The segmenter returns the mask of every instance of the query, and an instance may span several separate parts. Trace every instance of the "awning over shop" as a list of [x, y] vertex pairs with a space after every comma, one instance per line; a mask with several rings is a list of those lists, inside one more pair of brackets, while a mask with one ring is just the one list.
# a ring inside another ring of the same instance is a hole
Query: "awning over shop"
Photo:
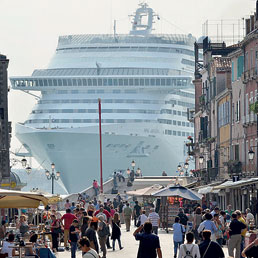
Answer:
[[175, 196], [190, 200], [201, 200], [203, 196], [194, 191], [180, 185], [176, 185], [174, 186], [170, 186], [160, 190], [152, 195], [158, 197], [163, 197], [163, 196], [167, 197], [171, 197]]
[[41, 194], [29, 192], [16, 191], [0, 189], [0, 208], [37, 208], [40, 204], [41, 203], [45, 205], [49, 204], [48, 203], [48, 198]]
[[141, 189], [140, 189], [133, 191], [128, 191], [127, 193], [128, 195], [139, 196], [151, 196], [151, 194], [156, 192], [160, 190], [160, 189], [164, 187], [162, 186], [157, 184], [155, 185]]
[[258, 184], [258, 178], [251, 178], [249, 179], [242, 179], [238, 181], [234, 182], [231, 180], [225, 182], [219, 185], [213, 187], [214, 190], [220, 190], [230, 188], [237, 188], [253, 184]]

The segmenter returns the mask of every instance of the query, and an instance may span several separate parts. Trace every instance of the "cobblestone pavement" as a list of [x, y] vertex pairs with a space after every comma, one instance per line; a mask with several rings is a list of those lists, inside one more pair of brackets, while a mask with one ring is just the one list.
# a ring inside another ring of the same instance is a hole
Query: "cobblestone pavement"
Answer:
[[[134, 226], [132, 227], [130, 232], [126, 232], [125, 229], [124, 225], [122, 225], [122, 236], [121, 240], [123, 248], [125, 249], [119, 250], [117, 241], [116, 244], [116, 249], [114, 252], [112, 249], [108, 250], [107, 254], [107, 258], [122, 258], [120, 257], [129, 258], [135, 258], [137, 257], [138, 245], [138, 241], [136, 241], [132, 234], [136, 228]], [[173, 252], [173, 236], [172, 231], [167, 234], [164, 230], [159, 230], [159, 234], [161, 247], [163, 255], [163, 258], [172, 258], [174, 257]], [[66, 251], [65, 252], [59, 253], [58, 253], [57, 257], [60, 258], [70, 258], [71, 256], [70, 252]], [[225, 257], [228, 257], [227, 252], [227, 248], [223, 248], [225, 255]], [[77, 258], [81, 258], [81, 253], [79, 250], [77, 253]]]

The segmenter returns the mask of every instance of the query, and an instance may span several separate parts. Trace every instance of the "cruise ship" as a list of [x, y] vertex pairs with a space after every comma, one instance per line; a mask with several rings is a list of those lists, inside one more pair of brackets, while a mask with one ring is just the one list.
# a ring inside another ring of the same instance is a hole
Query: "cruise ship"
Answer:
[[162, 171], [166, 171], [168, 175], [175, 175], [179, 161], [183, 162], [187, 156], [187, 151], [184, 143], [188, 136], [193, 136], [193, 124], [187, 120], [187, 108], [194, 108], [194, 89], [192, 83], [194, 68], [194, 51], [193, 47], [196, 40], [192, 35], [166, 34], [153, 34], [153, 23], [159, 18], [147, 4], [141, 4], [135, 12], [132, 22], [132, 28], [129, 34], [79, 35], [60, 36], [55, 53], [47, 68], [34, 70], [31, 76], [10, 77], [12, 88], [33, 94], [34, 91], [40, 92], [40, 98], [26, 121], [16, 124], [16, 135], [29, 154], [33, 156], [44, 169], [51, 170], [51, 163], [54, 162], [57, 170], [61, 172], [61, 178], [68, 192], [72, 193], [81, 191], [92, 184], [93, 179], [100, 180], [98, 99], [101, 99], [102, 107], [101, 112], [103, 160], [103, 172], [105, 180], [116, 170], [126, 171], [133, 159], [144, 175], [161, 175]]

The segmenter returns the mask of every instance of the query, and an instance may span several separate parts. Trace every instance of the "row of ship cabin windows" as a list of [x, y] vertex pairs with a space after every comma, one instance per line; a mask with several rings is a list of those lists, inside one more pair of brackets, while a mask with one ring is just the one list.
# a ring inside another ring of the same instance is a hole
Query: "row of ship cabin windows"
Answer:
[[[31, 119], [33, 120], [28, 120], [24, 123], [27, 124], [35, 124], [39, 123], [46, 124], [55, 123], [53, 124], [60, 123], [83, 123], [94, 123], [98, 124], [100, 120], [96, 119]], [[157, 123], [157, 121], [156, 120], [132, 119], [101, 119], [101, 122], [104, 123], [138, 123], [142, 122], [153, 123]]]
[[[101, 102], [104, 103], [126, 103], [131, 104], [135, 103], [144, 104], [164, 104], [164, 101], [152, 100], [146, 100], [126, 99], [102, 99]], [[67, 103], [98, 103], [98, 99], [61, 99], [59, 100], [40, 100], [39, 99], [38, 104], [48, 104]], [[170, 101], [165, 101], [165, 104], [179, 105], [180, 106], [192, 108], [194, 107], [194, 104], [192, 103], [182, 101], [172, 100], [168, 100]], [[170, 109], [165, 109], [162, 113], [173, 114], [168, 110]], [[68, 94], [67, 91], [58, 91], [58, 94]], [[96, 94], [94, 93], [97, 93], [93, 90], [92, 92], [88, 90], [88, 93]], [[72, 92], [77, 95], [77, 90], [76, 92]], [[100, 93], [105, 93], [103, 92], [97, 92]]]
[[158, 121], [159, 123], [173, 125], [171, 124], [179, 126], [191, 127], [194, 127], [194, 124], [192, 123], [180, 121], [172, 120], [162, 119], [158, 119]]
[[120, 78], [122, 79], [114, 78], [93, 78], [83, 79], [76, 78], [72, 79], [37, 79], [15, 80], [11, 80], [15, 87], [33, 87], [37, 86], [41, 87], [54, 86], [188, 86], [191, 82], [191, 78], [178, 78], [174, 79], [170, 78]]
[[185, 136], [183, 137], [188, 136], [192, 136], [193, 138], [194, 134], [194, 133], [185, 132], [179, 131], [169, 130], [165, 130], [165, 134], [167, 135], [180, 136]]
[[[25, 124], [44, 123], [98, 123], [98, 119], [32, 119], [26, 121]], [[102, 119], [102, 122], [105, 123], [118, 123], [137, 122], [155, 122], [156, 124], [156, 120], [152, 120], [134, 119]], [[193, 123], [192, 123], [181, 121], [172, 120], [158, 119], [158, 122], [164, 124], [174, 125], [188, 127], [194, 127]]]
[[[154, 114], [170, 114], [187, 117], [187, 112], [185, 112], [174, 110], [156, 110], [136, 109], [102, 109], [101, 112], [104, 113], [135, 113]], [[33, 109], [32, 114], [53, 113], [97, 113], [99, 112], [98, 109], [40, 109], [36, 110], [34, 110]]]
[[116, 51], [123, 52], [128, 51], [133, 52], [137, 51], [142, 52], [152, 52], [163, 53], [161, 52], [170, 53], [178, 53], [187, 55], [192, 56], [194, 56], [194, 51], [185, 49], [181, 49], [164, 47], [137, 47], [131, 46], [133, 47], [94, 47], [66, 48], [61, 48], [57, 49], [57, 52], [62, 53], [69, 52], [73, 53], [78, 52], [118, 52]]

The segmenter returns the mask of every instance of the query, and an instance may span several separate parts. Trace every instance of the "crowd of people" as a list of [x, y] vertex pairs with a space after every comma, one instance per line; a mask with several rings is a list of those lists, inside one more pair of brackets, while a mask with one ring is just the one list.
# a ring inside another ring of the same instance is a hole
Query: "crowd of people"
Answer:
[[[92, 257], [98, 258], [107, 256], [107, 249], [116, 250], [118, 243], [118, 249], [123, 249], [121, 238], [121, 224], [125, 224], [125, 229], [128, 233], [132, 229], [131, 221], [137, 229], [132, 233], [136, 240], [139, 241], [139, 246], [137, 258], [162, 258], [162, 254], [159, 237], [159, 231], [162, 224], [159, 215], [157, 207], [151, 206], [146, 211], [146, 207], [140, 205], [137, 200], [129, 202], [126, 192], [122, 198], [119, 193], [113, 200], [107, 199], [102, 203], [95, 198], [88, 203], [80, 194], [76, 203], [70, 203], [68, 199], [65, 204], [66, 213], [62, 215], [59, 211], [49, 209], [43, 213], [42, 222], [44, 223], [46, 234], [49, 234], [49, 239], [52, 243], [49, 247], [54, 253], [65, 249], [71, 252], [71, 258], [76, 258], [76, 253], [79, 248], [82, 252], [83, 258]], [[228, 248], [228, 253], [230, 257], [240, 258], [245, 257], [258, 257], [258, 240], [253, 241], [250, 245], [245, 246], [245, 236], [248, 229], [253, 227], [255, 220], [254, 216], [248, 208], [244, 215], [240, 210], [233, 211], [230, 204], [225, 212], [217, 207], [215, 207], [211, 210], [195, 204], [194, 208], [190, 213], [188, 207], [184, 208], [180, 208], [173, 224], [173, 246], [171, 242], [171, 251], [175, 258], [221, 258], [225, 257], [222, 247]], [[15, 216], [15, 226], [19, 231], [20, 235], [23, 237], [29, 234], [29, 241], [30, 245], [25, 248], [26, 256], [39, 257], [38, 247], [40, 244], [37, 233], [31, 231], [30, 224], [27, 219], [27, 215]], [[11, 232], [6, 233], [6, 224], [3, 220], [0, 230], [0, 240], [3, 240], [2, 245], [1, 253], [6, 254], [10, 257], [14, 256], [15, 250], [13, 247], [15, 239], [15, 235]]]

